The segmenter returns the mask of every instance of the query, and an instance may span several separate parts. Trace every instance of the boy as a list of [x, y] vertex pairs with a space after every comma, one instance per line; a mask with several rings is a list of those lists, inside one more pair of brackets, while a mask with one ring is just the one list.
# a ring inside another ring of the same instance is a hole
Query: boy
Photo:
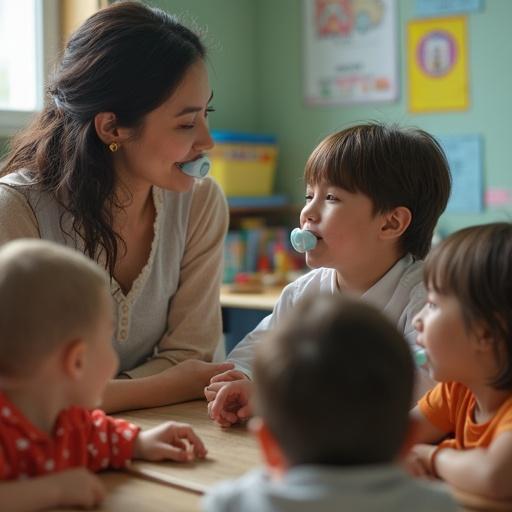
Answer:
[[[447, 204], [451, 185], [450, 172], [442, 149], [433, 137], [420, 129], [407, 129], [375, 123], [355, 126], [329, 136], [319, 144], [308, 160], [305, 171], [306, 203], [300, 215], [301, 228], [311, 231], [317, 238], [317, 246], [306, 254], [306, 262], [313, 270], [285, 288], [272, 314], [266, 318], [234, 348], [227, 359], [235, 363], [236, 369], [214, 376], [205, 391], [211, 417], [222, 425], [227, 426], [250, 415], [248, 402], [251, 384], [229, 384], [232, 380], [250, 379], [254, 348], [264, 335], [278, 325], [281, 317], [293, 309], [300, 297], [326, 292], [337, 294], [341, 292], [355, 294], [383, 311], [404, 335], [414, 351], [416, 335], [411, 320], [427, 300], [422, 280], [422, 260], [428, 252], [437, 220]], [[425, 372], [420, 371], [415, 396], [419, 396], [434, 384]]]
[[408, 418], [414, 379], [413, 361], [407, 344], [389, 321], [371, 306], [338, 296], [321, 294], [299, 303], [286, 321], [257, 347], [254, 367], [255, 409], [259, 417], [254, 419], [253, 429], [259, 441], [267, 469], [250, 473], [234, 483], [226, 482], [213, 489], [205, 498], [204, 509], [209, 512], [236, 510], [266, 512], [304, 511], [426, 511], [446, 512], [457, 510], [449, 495], [439, 487], [413, 479], [399, 468], [398, 463], [412, 441], [413, 429]]
[[206, 451], [203, 444], [188, 425], [170, 422], [142, 433], [139, 428], [125, 421], [108, 417], [101, 411], [88, 411], [100, 404], [105, 386], [117, 368], [117, 356], [112, 346], [113, 316], [107, 276], [97, 265], [78, 252], [42, 240], [19, 240], [7, 244], [0, 249], [0, 391], [0, 499], [2, 510], [32, 510], [57, 507], [94, 506], [102, 500], [104, 492], [101, 482], [91, 471], [124, 467], [131, 458], [185, 461], [195, 457], [204, 458]]

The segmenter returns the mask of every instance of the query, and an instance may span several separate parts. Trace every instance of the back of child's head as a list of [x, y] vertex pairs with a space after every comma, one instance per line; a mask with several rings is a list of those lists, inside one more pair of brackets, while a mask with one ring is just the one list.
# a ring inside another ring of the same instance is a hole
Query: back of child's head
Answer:
[[378, 123], [369, 123], [351, 127], [333, 134], [324, 139], [315, 149], [308, 160], [305, 171], [305, 180], [307, 184], [326, 183], [343, 188], [352, 193], [362, 193], [372, 200], [375, 214], [390, 211], [398, 206], [406, 207], [411, 211], [412, 217], [411, 223], [401, 238], [401, 250], [418, 258], [424, 258], [429, 250], [437, 220], [446, 207], [451, 188], [451, 178], [448, 163], [441, 147], [434, 137], [422, 130], [414, 128], [402, 128], [397, 125], [386, 125]]
[[414, 369], [409, 347], [394, 326], [378, 311], [371, 306], [355, 300], [329, 295], [320, 295], [306, 299], [298, 305], [289, 318], [258, 347], [254, 368], [255, 396], [255, 410], [263, 419], [279, 444], [290, 464], [355, 465], [388, 463], [396, 458], [405, 440], [409, 423], [408, 417], [412, 396]]
[[512, 389], [512, 223], [503, 222], [469, 227], [456, 232], [434, 247], [425, 262], [424, 273], [425, 286], [442, 295], [453, 295], [459, 303], [465, 326], [469, 331], [478, 325], [484, 325], [494, 343], [494, 352], [499, 368], [499, 372], [490, 384], [497, 389]]
[[83, 337], [87, 330], [96, 325], [102, 302], [100, 293], [108, 293], [108, 280], [104, 271], [81, 253], [47, 241], [31, 239], [11, 241], [0, 249], [0, 376], [17, 378], [30, 375], [46, 357], [53, 353], [64, 342]]

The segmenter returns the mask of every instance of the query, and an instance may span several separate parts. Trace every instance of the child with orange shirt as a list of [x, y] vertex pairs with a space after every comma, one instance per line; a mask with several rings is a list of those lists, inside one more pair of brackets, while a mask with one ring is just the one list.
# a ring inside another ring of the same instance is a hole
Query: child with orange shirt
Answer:
[[418, 333], [417, 343], [425, 349], [431, 377], [440, 383], [421, 399], [411, 415], [419, 422], [418, 441], [425, 444], [415, 445], [407, 463], [412, 473], [440, 478], [458, 489], [489, 498], [512, 499], [512, 349], [512, 223], [497, 223], [467, 228], [455, 233], [433, 249], [425, 264], [424, 280], [428, 290], [428, 303], [413, 320]]
[[4, 245], [0, 250], [0, 507], [11, 512], [37, 510], [56, 507], [92, 507], [101, 501], [105, 493], [102, 483], [93, 473], [108, 468], [122, 468], [132, 459], [185, 461], [196, 457], [204, 458], [207, 450], [189, 425], [169, 422], [144, 432], [127, 421], [106, 416], [102, 410], [90, 410], [100, 405], [105, 386], [117, 369], [118, 359], [112, 345], [113, 323], [113, 307], [106, 272], [79, 252], [43, 240], [19, 240]]

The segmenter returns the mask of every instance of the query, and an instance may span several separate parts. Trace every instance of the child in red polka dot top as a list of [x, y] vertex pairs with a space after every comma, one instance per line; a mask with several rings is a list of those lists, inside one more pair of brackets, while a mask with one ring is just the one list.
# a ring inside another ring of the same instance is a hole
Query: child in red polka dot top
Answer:
[[59, 506], [96, 506], [104, 497], [104, 489], [100, 481], [93, 473], [107, 468], [123, 468], [131, 459], [187, 461], [195, 457], [205, 458], [206, 448], [189, 425], [170, 422], [144, 432], [125, 420], [111, 418], [99, 410], [91, 410], [100, 405], [105, 387], [117, 368], [117, 357], [111, 343], [113, 331], [113, 312], [106, 274], [93, 262], [80, 253], [52, 243], [39, 240], [19, 240], [6, 244], [0, 250], [0, 502], [5, 510], [37, 510]]

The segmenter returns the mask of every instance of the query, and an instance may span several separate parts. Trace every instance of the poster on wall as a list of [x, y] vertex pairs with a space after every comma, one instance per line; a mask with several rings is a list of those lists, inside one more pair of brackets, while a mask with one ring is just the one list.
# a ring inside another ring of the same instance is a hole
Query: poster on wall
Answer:
[[452, 190], [446, 213], [481, 213], [483, 209], [483, 148], [482, 137], [478, 134], [466, 134], [464, 135], [445, 135], [436, 137], [444, 150], [450, 167], [452, 178]]
[[469, 102], [467, 60], [466, 16], [455, 17], [417, 20], [411, 21], [408, 25], [407, 43], [408, 59], [409, 108], [411, 112], [426, 112], [460, 110], [467, 110]]
[[457, 13], [456, 14], [480, 11], [482, 8], [483, 0], [416, 0], [415, 5], [416, 16], [444, 16]]
[[303, 0], [303, 20], [304, 24], [303, 47], [303, 82], [305, 103], [309, 105], [341, 105], [387, 101], [393, 101], [398, 98], [399, 88], [397, 45], [397, 17], [395, 0]]

